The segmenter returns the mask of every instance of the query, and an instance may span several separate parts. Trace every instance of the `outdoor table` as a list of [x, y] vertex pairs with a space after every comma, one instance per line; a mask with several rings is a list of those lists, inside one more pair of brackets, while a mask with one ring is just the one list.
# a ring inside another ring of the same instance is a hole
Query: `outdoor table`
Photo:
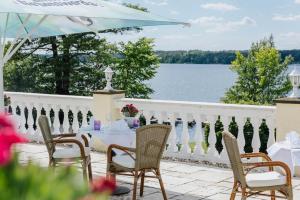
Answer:
[[294, 148], [296, 149], [291, 148], [288, 142], [286, 141], [282, 141], [284, 142], [278, 142], [269, 147], [267, 151], [271, 159], [275, 161], [280, 161], [286, 163], [289, 167], [293, 176], [300, 176], [300, 149], [298, 148]]
[[[131, 129], [120, 131], [122, 130], [115, 130], [107, 128], [107, 129], [96, 130], [86, 131], [88, 130], [82, 131], [79, 132], [82, 133], [89, 133], [91, 136], [91, 146], [93, 149], [100, 150], [107, 150], [107, 147], [111, 144], [117, 144], [123, 146], [135, 148], [136, 134], [135, 129]], [[121, 195], [130, 193], [130, 189], [127, 187], [121, 186], [117, 186], [116, 190], [113, 193], [113, 195]], [[121, 153], [123, 152], [119, 150], [115, 150], [113, 151], [117, 154]]]
[[88, 131], [91, 136], [91, 147], [97, 150], [99, 149], [103, 149], [103, 147], [99, 145], [105, 145], [105, 151], [109, 145], [114, 144], [119, 144], [117, 145], [128, 147], [135, 148], [135, 129], [129, 129], [125, 131], [109, 130], [110, 129], [105, 130], [101, 129], [100, 131]]

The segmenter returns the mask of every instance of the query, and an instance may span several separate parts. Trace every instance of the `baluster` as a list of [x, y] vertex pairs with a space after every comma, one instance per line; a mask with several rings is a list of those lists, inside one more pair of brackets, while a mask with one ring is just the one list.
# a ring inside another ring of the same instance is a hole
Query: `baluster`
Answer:
[[60, 127], [59, 114], [60, 106], [58, 105], [53, 106], [52, 108], [54, 112], [54, 116], [53, 129], [54, 127], [53, 131], [53, 134], [60, 134]]
[[208, 142], [209, 140], [209, 147], [207, 155], [207, 158], [211, 160], [212, 162], [216, 162], [216, 155], [218, 154], [215, 147], [216, 140], [216, 136], [215, 132], [214, 127], [217, 117], [218, 116], [213, 115], [209, 115], [207, 118], [210, 125], [210, 132]]
[[181, 156], [184, 156], [184, 158], [187, 158], [191, 152], [189, 144], [189, 140], [188, 127], [188, 118], [187, 114], [183, 114], [182, 119], [183, 125], [182, 140], [181, 144], [182, 143], [180, 152]]
[[195, 147], [194, 154], [196, 158], [201, 158], [204, 153], [202, 147], [203, 138], [202, 135], [203, 135], [202, 122], [204, 121], [204, 117], [201, 115], [197, 115], [198, 114], [194, 115], [194, 116], [196, 123], [195, 137], [196, 143]]
[[26, 125], [25, 110], [25, 105], [26, 104], [22, 103], [19, 105], [20, 111], [20, 117], [21, 121], [20, 119], [21, 123], [20, 125], [21, 133], [25, 135], [27, 136], [25, 137], [29, 137], [27, 135], [27, 130], [25, 125]]
[[51, 125], [51, 117], [50, 116], [51, 106], [52, 105], [48, 104], [44, 106], [45, 111], [45, 115], [46, 115], [49, 121], [50, 127]]
[[238, 135], [237, 140], [240, 151], [240, 153], [244, 153], [245, 139], [244, 135], [243, 130], [246, 120], [246, 118], [245, 117], [241, 117], [235, 116], [236, 121], [238, 126]]
[[268, 146], [269, 147], [275, 143], [276, 142], [275, 139], [275, 119], [271, 117], [267, 117], [269, 118], [266, 118], [266, 123], [269, 129], [269, 133]]
[[33, 125], [34, 125], [33, 115], [32, 114], [33, 108], [33, 104], [31, 103], [27, 105], [28, 113], [28, 118], [27, 122], [28, 126], [27, 133], [29, 136], [31, 140], [36, 141], [37, 138], [35, 138]]
[[87, 127], [88, 126], [87, 119], [88, 108], [87, 107], [83, 107], [81, 110], [82, 114], [82, 127]]
[[162, 124], [163, 120], [163, 113], [159, 111], [157, 111], [156, 110], [155, 117], [157, 120], [157, 122], [158, 124]]
[[42, 136], [40, 128], [38, 121], [40, 116], [41, 116], [42, 104], [39, 104], [35, 105], [35, 107], [37, 112], [36, 127], [35, 133], [35, 137], [38, 143], [41, 143], [43, 139]]
[[152, 116], [150, 111], [145, 111], [144, 109], [143, 114], [145, 116], [146, 120], [146, 125], [149, 125], [150, 123], [151, 118]]
[[[229, 163], [228, 155], [226, 151], [227, 151], [224, 143], [222, 139], [222, 141], [223, 149], [221, 153], [220, 154], [220, 160], [227, 164], [228, 163]], [[226, 115], [222, 116], [221, 115], [221, 120], [223, 124], [224, 128], [224, 131], [228, 131], [230, 122], [230, 119], [233, 118]]]
[[253, 124], [254, 131], [253, 140], [252, 142], [253, 152], [259, 152], [260, 143], [259, 132], [259, 128], [262, 122], [262, 118], [252, 117], [251, 120], [252, 126]]
[[12, 112], [11, 114], [14, 115], [16, 115], [16, 106], [17, 106], [15, 102], [12, 102], [10, 106], [11, 106]]
[[15, 121], [14, 126], [15, 124], [15, 128], [17, 131], [18, 132], [22, 131], [20, 130], [21, 124], [21, 118], [16, 114], [16, 110], [17, 106], [16, 102], [12, 102], [11, 105], [12, 110], [12, 114], [14, 117]]
[[78, 107], [74, 107], [72, 108], [73, 116], [73, 120], [72, 129], [73, 133], [78, 133], [79, 127], [78, 114], [79, 110]]
[[65, 106], [63, 109], [64, 116], [63, 121], [63, 133], [68, 133], [69, 131], [69, 120], [68, 116], [69, 106]]
[[168, 114], [168, 117], [170, 121], [172, 127], [171, 132], [168, 139], [168, 143], [167, 154], [171, 156], [173, 156], [175, 149], [175, 147], [177, 152], [176, 140], [175, 123], [175, 121], [176, 117], [174, 113], [170, 114]]

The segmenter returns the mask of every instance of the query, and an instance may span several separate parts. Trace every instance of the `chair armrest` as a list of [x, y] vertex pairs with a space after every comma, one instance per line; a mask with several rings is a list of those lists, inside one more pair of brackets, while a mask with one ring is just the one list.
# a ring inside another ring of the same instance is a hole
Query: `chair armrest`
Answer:
[[68, 143], [70, 144], [74, 144], [78, 145], [79, 149], [80, 149], [81, 157], [84, 158], [85, 156], [85, 152], [84, 147], [81, 141], [80, 141], [75, 138], [69, 137], [71, 138], [69, 138], [53, 139], [53, 143], [54, 145], [59, 144], [64, 144]]
[[83, 139], [85, 146], [85, 147], [89, 147], [89, 143], [88, 136], [85, 134], [81, 134], [81, 138]]
[[131, 158], [135, 160], [135, 158], [129, 153], [131, 152], [135, 152], [136, 150], [135, 148], [131, 148], [122, 146], [116, 144], [113, 144], [109, 145], [107, 152], [107, 156], [108, 162], [112, 162], [112, 151], [113, 149], [117, 149], [122, 151], [129, 155]]
[[64, 134], [60, 134], [52, 135], [52, 138], [57, 138], [70, 137], [74, 137], [77, 135], [74, 133], [66, 133]]
[[[270, 157], [267, 154], [263, 153], [245, 153], [247, 154], [242, 154], [240, 155], [242, 159], [243, 158], [262, 158], [266, 160], [267, 162], [271, 162], [272, 161]], [[255, 163], [256, 162], [254, 162], [251, 162], [247, 163], [242, 163], [244, 167], [249, 167], [248, 169], [250, 172], [251, 168], [252, 165], [252, 168]], [[269, 169], [269, 171], [273, 171], [273, 167], [270, 166]]]
[[[286, 175], [286, 183], [289, 185], [293, 184], [291, 182], [291, 173], [290, 169], [287, 164], [284, 163], [279, 161], [268, 161], [266, 162], [259, 162], [253, 163], [248, 163], [250, 167], [250, 164], [253, 166], [249, 170], [246, 174], [247, 174], [252, 170], [257, 168], [266, 167], [280, 167], [285, 171]], [[247, 165], [247, 163], [243, 163], [246, 165]]]
[[263, 158], [268, 161], [272, 161], [271, 159], [267, 154], [263, 153], [245, 153], [247, 154], [242, 154], [240, 155], [242, 159], [243, 158], [259, 158], [257, 157]]

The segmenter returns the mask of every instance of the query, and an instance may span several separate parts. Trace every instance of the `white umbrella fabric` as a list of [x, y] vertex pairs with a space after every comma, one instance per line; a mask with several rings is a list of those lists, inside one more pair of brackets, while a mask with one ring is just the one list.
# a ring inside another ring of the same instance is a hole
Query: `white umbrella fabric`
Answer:
[[[5, 64], [28, 39], [51, 36], [65, 35], [77, 33], [92, 32], [97, 32], [110, 29], [132, 27], [152, 26], [161, 25], [178, 25], [176, 24], [189, 25], [186, 23], [174, 21], [165, 18], [117, 4], [106, 1], [98, 0], [1, 0], [0, 5], [0, 108], [4, 108], [3, 91], [3, 67]], [[13, 39], [9, 48], [5, 52], [4, 48], [8, 39]], [[17, 42], [21, 39], [21, 42]]]

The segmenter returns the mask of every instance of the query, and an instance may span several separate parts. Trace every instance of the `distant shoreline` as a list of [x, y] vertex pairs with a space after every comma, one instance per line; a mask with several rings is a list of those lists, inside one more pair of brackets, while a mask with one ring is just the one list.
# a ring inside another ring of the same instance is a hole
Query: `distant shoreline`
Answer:
[[[176, 51], [156, 51], [156, 53], [159, 57], [162, 64], [225, 64], [229, 65], [235, 59], [237, 51], [232, 50], [224, 51], [209, 51], [195, 50], [183, 51], [180, 50]], [[299, 64], [300, 62], [300, 49], [297, 49], [293, 50], [279, 50], [280, 53], [282, 57], [283, 58], [290, 55], [294, 58], [294, 60], [292, 64]], [[244, 50], [239, 52], [243, 53], [241, 54], [247, 55], [248, 53], [249, 52]]]

